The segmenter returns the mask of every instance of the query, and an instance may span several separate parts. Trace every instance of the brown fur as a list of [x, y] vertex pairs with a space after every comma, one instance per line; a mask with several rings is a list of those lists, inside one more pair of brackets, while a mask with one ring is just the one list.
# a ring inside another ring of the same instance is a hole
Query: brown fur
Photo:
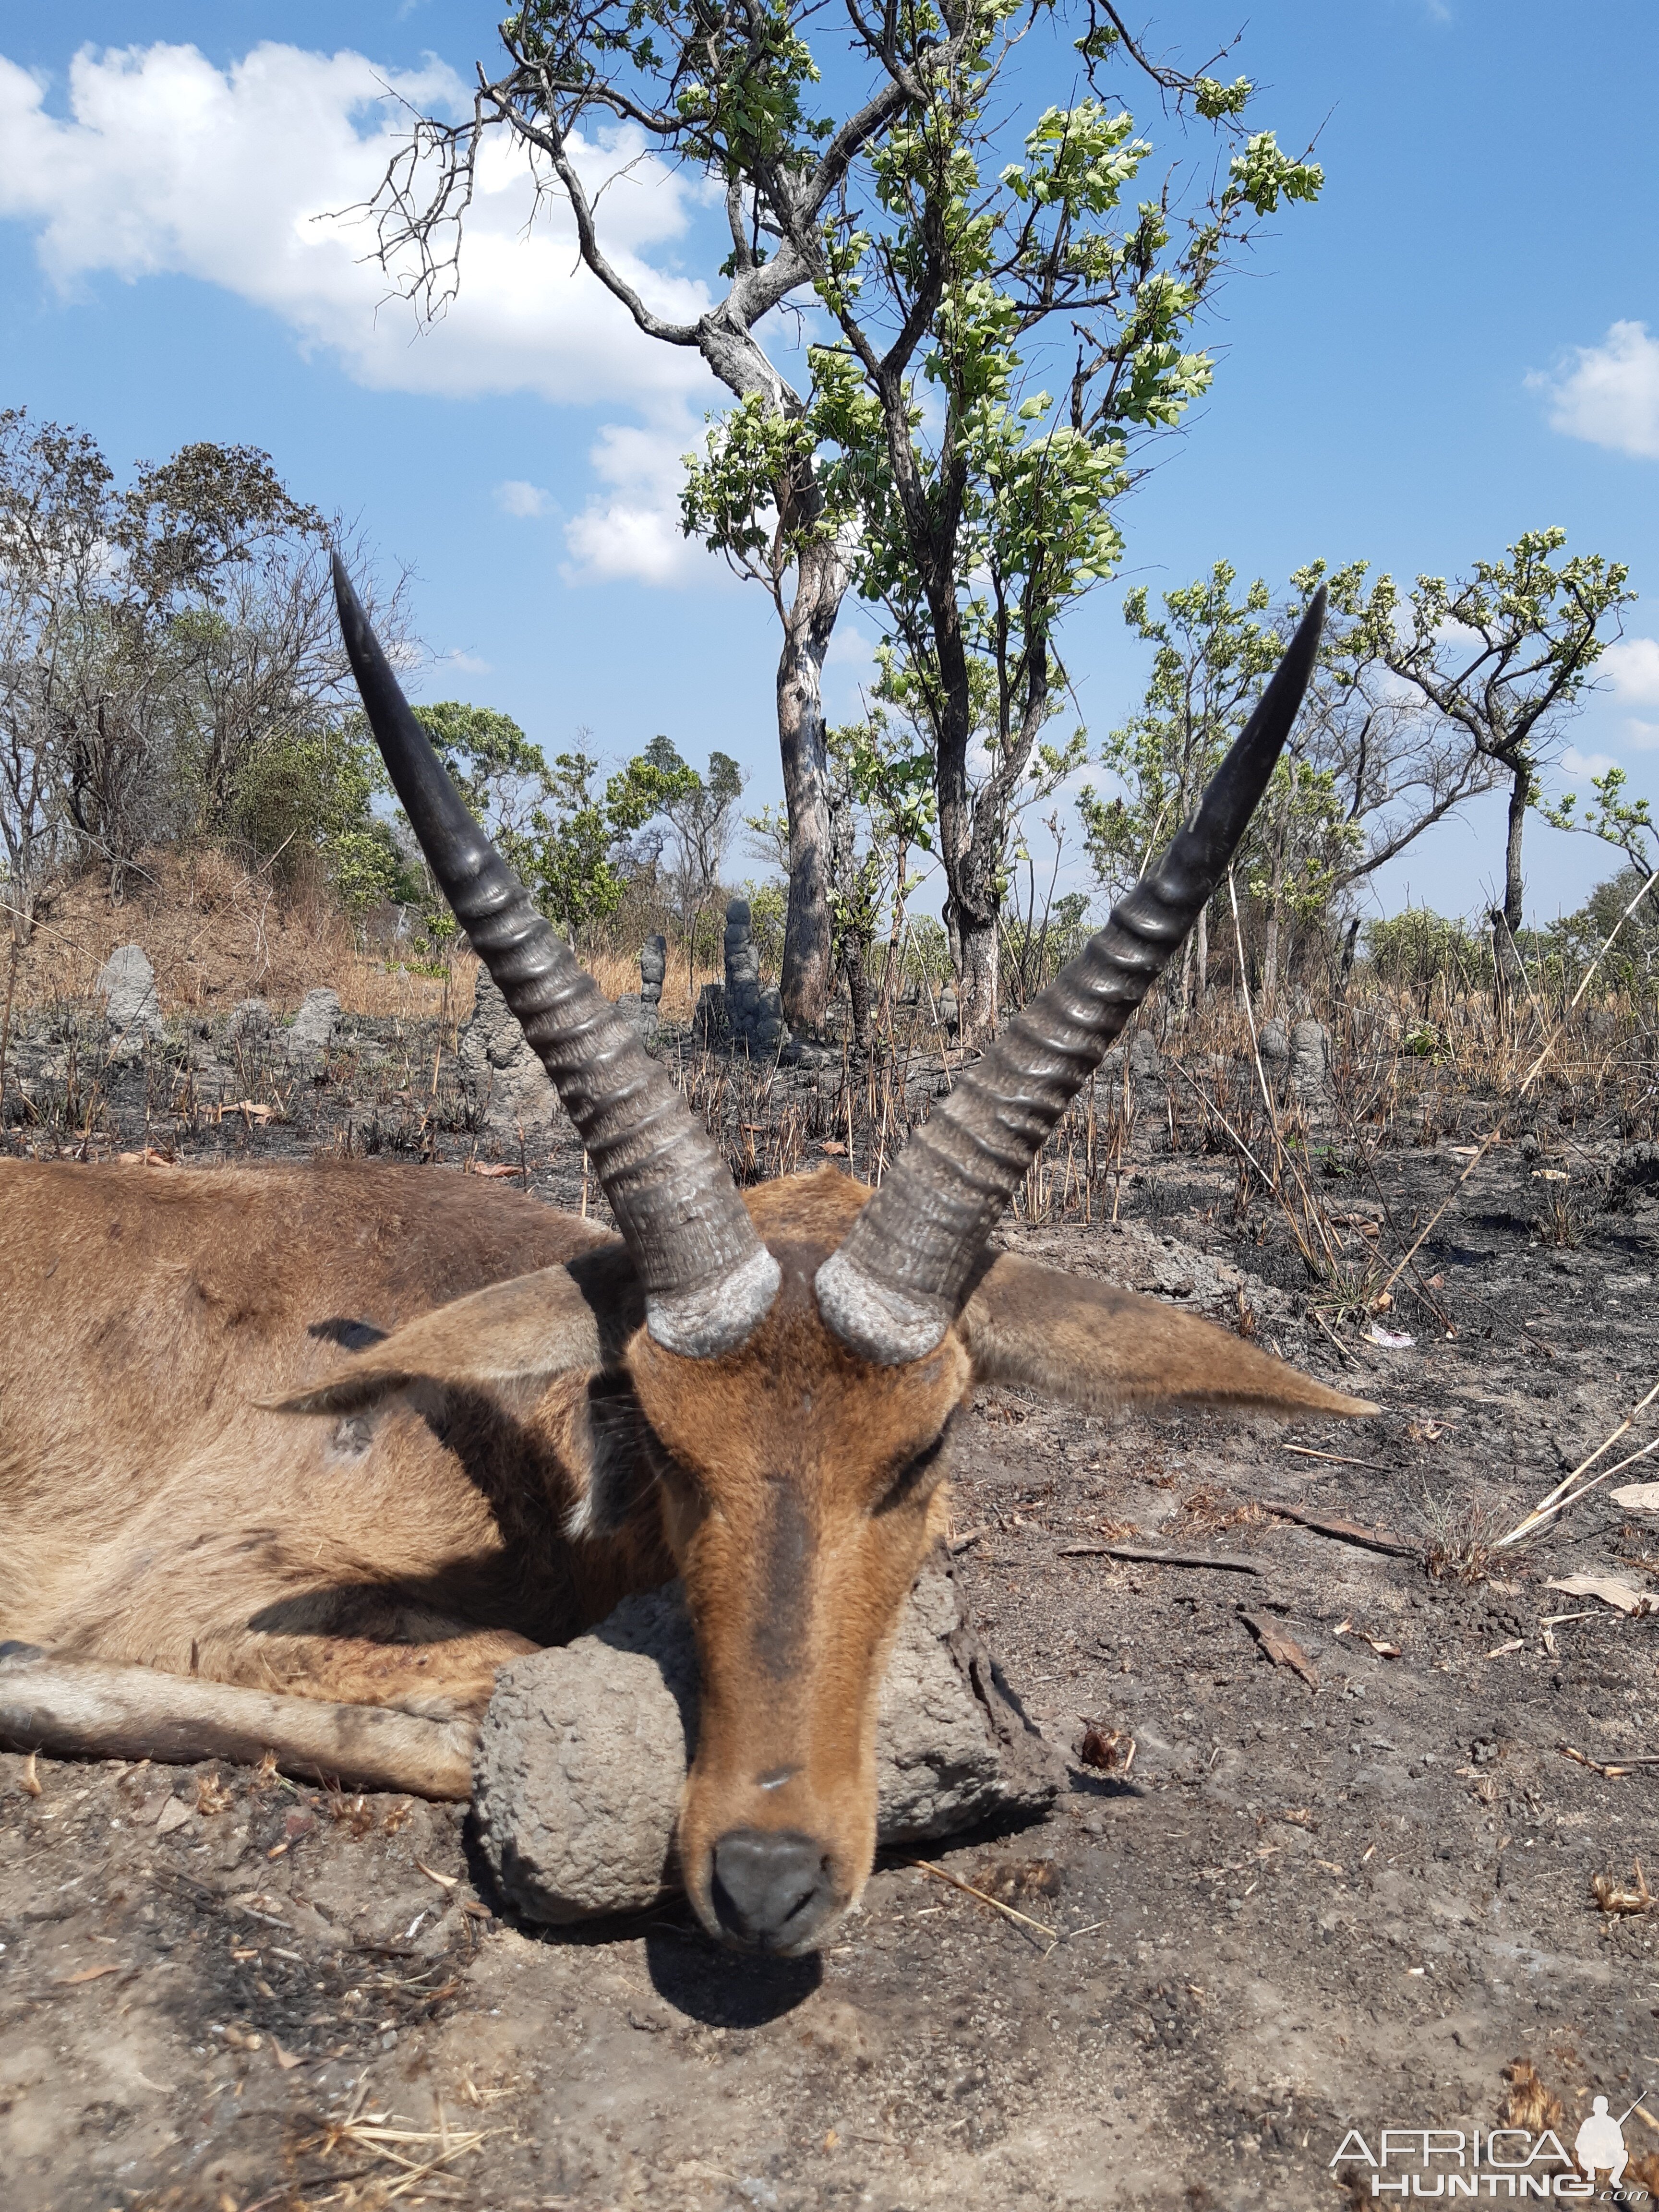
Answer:
[[783, 1273], [775, 1307], [741, 1351], [714, 1361], [678, 1358], [644, 1334], [633, 1271], [616, 1240], [514, 1194], [431, 1170], [356, 1168], [183, 1172], [35, 1164], [0, 1166], [0, 1500], [9, 1544], [0, 1633], [75, 1656], [442, 1717], [480, 1711], [504, 1658], [580, 1632], [627, 1593], [684, 1574], [704, 1680], [700, 1741], [682, 1814], [679, 1850], [693, 1902], [712, 1928], [711, 1847], [732, 1829], [784, 1830], [819, 1838], [839, 1906], [855, 1899], [872, 1860], [874, 1697], [902, 1600], [942, 1513], [945, 1429], [979, 1379], [1024, 1384], [1091, 1408], [1154, 1395], [1233, 1403], [1282, 1413], [1368, 1411], [1221, 1333], [1150, 1301], [989, 1254], [962, 1320], [932, 1356], [902, 1368], [866, 1367], [822, 1326], [811, 1282], [868, 1194], [831, 1170], [751, 1191], [749, 1208]]

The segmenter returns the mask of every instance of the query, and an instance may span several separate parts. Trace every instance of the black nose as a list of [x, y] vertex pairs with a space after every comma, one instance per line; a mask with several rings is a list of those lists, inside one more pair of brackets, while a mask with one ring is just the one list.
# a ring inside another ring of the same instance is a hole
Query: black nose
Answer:
[[714, 1845], [713, 1899], [721, 1926], [732, 1937], [750, 1947], [769, 1950], [793, 1949], [807, 1941], [833, 1908], [834, 1899], [824, 1849], [817, 1840], [796, 1832], [743, 1829], [729, 1832]]

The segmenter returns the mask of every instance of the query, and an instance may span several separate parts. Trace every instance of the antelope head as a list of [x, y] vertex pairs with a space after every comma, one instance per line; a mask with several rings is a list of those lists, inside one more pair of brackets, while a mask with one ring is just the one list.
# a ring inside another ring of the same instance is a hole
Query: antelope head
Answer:
[[564, 1450], [586, 1486], [572, 1534], [595, 1540], [623, 1525], [646, 1489], [684, 1579], [702, 1667], [701, 1729], [679, 1819], [678, 1851], [688, 1893], [708, 1932], [740, 1947], [795, 1954], [819, 1945], [863, 1888], [875, 1847], [874, 1722], [877, 1692], [902, 1603], [940, 1518], [949, 1430], [978, 1384], [1018, 1384], [1086, 1410], [1176, 1401], [1319, 1417], [1375, 1411], [1164, 1305], [1000, 1254], [987, 1241], [1017, 1181], [1183, 938], [1226, 867], [1286, 738], [1316, 651], [1322, 606], [1312, 610], [1192, 822], [1063, 974], [1019, 1016], [914, 1137], [875, 1195], [830, 1170], [740, 1194], [701, 1121], [544, 920], [471, 817], [413, 717], [337, 562], [342, 623], [373, 729], [434, 875], [556, 1084], [605, 1187], [623, 1242], [610, 1249], [624, 1290], [599, 1297], [577, 1264], [493, 1287], [409, 1324], [307, 1403], [340, 1407], [423, 1376], [564, 1407]]

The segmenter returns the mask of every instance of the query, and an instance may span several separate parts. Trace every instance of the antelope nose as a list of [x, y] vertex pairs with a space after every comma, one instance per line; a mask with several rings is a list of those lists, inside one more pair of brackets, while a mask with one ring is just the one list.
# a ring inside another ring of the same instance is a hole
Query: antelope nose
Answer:
[[714, 1845], [713, 1899], [722, 1929], [740, 1944], [767, 1950], [793, 1950], [805, 1943], [833, 1908], [835, 1902], [824, 1849], [817, 1840], [797, 1832], [744, 1829], [729, 1832]]

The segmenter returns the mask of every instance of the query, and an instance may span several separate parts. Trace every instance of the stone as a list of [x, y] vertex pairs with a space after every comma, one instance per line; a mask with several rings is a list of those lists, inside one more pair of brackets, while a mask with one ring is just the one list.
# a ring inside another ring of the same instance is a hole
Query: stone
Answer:
[[105, 1000], [106, 1017], [112, 1035], [112, 1055], [124, 1060], [141, 1056], [147, 1043], [160, 1043], [163, 1032], [158, 995], [152, 965], [140, 946], [131, 943], [114, 949], [95, 978], [94, 988]]
[[341, 1014], [341, 1002], [337, 993], [328, 988], [316, 988], [307, 991], [283, 1041], [289, 1060], [296, 1062], [319, 1064], [335, 1039]]
[[556, 1090], [486, 968], [480, 964], [476, 971], [473, 1007], [459, 1031], [457, 1056], [459, 1075], [487, 1124], [510, 1130], [518, 1121], [544, 1126], [561, 1113]]
[[660, 1021], [658, 1002], [647, 1000], [643, 994], [625, 994], [615, 1002], [617, 1012], [634, 1028], [647, 1052], [654, 1046], [659, 1031]]
[[1128, 1047], [1128, 1063], [1131, 1074], [1138, 1079], [1162, 1079], [1162, 1060], [1156, 1041], [1148, 1029], [1135, 1030]]
[[1285, 1024], [1276, 1018], [1271, 1018], [1261, 1024], [1257, 1032], [1257, 1048], [1264, 1066], [1280, 1071], [1288, 1064], [1291, 1055], [1291, 1042]]
[[[679, 1585], [624, 1600], [599, 1628], [566, 1646], [527, 1656], [502, 1669], [484, 1719], [476, 1764], [474, 1806], [481, 1844], [505, 1895], [531, 1919], [557, 1924], [651, 1906], [678, 1887], [673, 1831], [696, 1732], [698, 1687], [695, 1644]], [[878, 1701], [877, 1757], [879, 1839], [884, 1846], [913, 1844], [976, 1825], [994, 1814], [1041, 1814], [1051, 1806], [1064, 1778], [1064, 1761], [1030, 1724], [993, 1662], [966, 1626], [949, 1559], [938, 1552], [924, 1565], [902, 1617]]]
[[1328, 1041], [1323, 1026], [1316, 1019], [1306, 1018], [1297, 1023], [1289, 1040], [1290, 1073], [1292, 1087], [1299, 1097], [1310, 1099], [1322, 1095], [1326, 1090], [1328, 1073]]
[[[723, 947], [725, 977], [720, 1008], [727, 1036], [733, 1048], [775, 1057], [791, 1041], [778, 990], [761, 984], [759, 952], [753, 939], [750, 902], [738, 896], [728, 902]], [[712, 1006], [702, 1029], [708, 1042], [714, 1038]], [[699, 1001], [699, 1017], [703, 1015], [703, 1001], [716, 987], [708, 986]]]
[[959, 1000], [953, 985], [947, 982], [939, 994], [938, 1007], [940, 1024], [948, 1034], [954, 1034], [959, 1027]]
[[639, 962], [641, 981], [641, 998], [643, 1002], [654, 1006], [659, 1004], [666, 972], [667, 947], [665, 937], [659, 933], [647, 939], [640, 952]]

